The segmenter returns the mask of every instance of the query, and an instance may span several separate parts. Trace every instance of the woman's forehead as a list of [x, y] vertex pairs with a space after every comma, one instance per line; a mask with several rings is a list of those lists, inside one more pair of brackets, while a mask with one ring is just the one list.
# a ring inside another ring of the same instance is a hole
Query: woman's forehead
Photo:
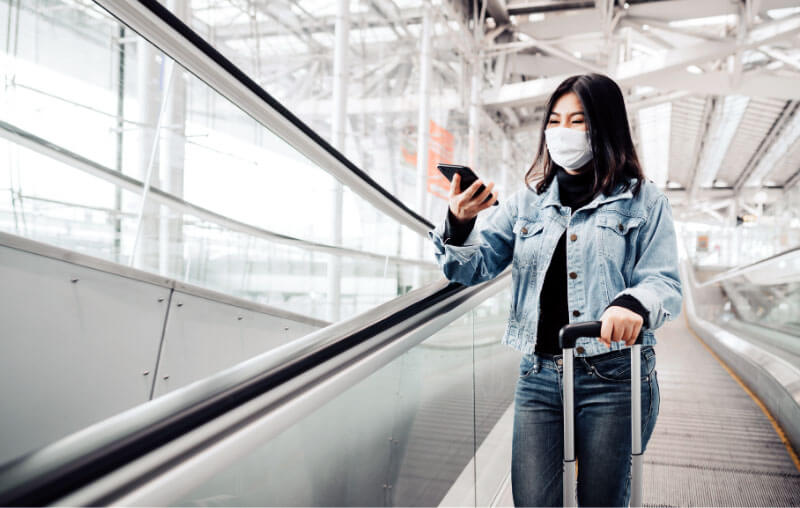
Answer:
[[555, 113], [560, 114], [564, 113], [568, 114], [577, 113], [583, 113], [583, 108], [578, 98], [574, 93], [570, 92], [561, 96], [555, 103], [552, 109], [551, 114]]

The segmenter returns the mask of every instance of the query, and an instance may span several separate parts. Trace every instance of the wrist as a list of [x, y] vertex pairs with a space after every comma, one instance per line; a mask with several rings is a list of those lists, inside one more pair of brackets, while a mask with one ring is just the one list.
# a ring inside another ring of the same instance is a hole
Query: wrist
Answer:
[[450, 220], [451, 220], [455, 223], [460, 225], [464, 225], [467, 224], [473, 220], [474, 218], [467, 219], [463, 219], [458, 216], [448, 207], [448, 212]]

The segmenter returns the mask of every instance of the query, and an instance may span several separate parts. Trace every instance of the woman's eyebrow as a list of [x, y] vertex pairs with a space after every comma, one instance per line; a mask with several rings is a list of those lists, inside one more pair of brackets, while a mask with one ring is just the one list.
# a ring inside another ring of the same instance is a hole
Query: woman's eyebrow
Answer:
[[[579, 114], [583, 115], [585, 113], [582, 111], [572, 111], [574, 112], [569, 112], [568, 115], [575, 115]], [[554, 111], [553, 111], [549, 114], [553, 115], [557, 115], [560, 116], [560, 114]]]

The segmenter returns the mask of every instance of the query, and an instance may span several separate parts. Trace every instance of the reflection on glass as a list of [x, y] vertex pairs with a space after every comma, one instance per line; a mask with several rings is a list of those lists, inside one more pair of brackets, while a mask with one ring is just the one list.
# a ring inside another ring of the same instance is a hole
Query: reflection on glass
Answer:
[[739, 275], [723, 280], [721, 284], [736, 316], [744, 321], [780, 330], [793, 336], [800, 337], [800, 252], [796, 251], [765, 262], [744, 271]]
[[[50, 243], [177, 279], [328, 321], [338, 321], [362, 312], [441, 276], [428, 249], [424, 266], [350, 254], [338, 255], [281, 244], [248, 231], [234, 230], [207, 217], [192, 216], [179, 207], [155, 201], [150, 193], [142, 206], [142, 191], [123, 190], [118, 182], [83, 172], [82, 160], [124, 174], [194, 205], [265, 231], [332, 245], [336, 219], [342, 222], [342, 247], [414, 260], [419, 234], [395, 222], [345, 187], [341, 216], [333, 213], [335, 180], [300, 153], [93, 4], [48, 0], [36, 4], [0, 0], [5, 20], [0, 25], [0, 39], [6, 41], [0, 69], [5, 84], [0, 99], [0, 158], [8, 163], [0, 166], [0, 225], [4, 231]], [[19, 130], [36, 137], [36, 141], [23, 143], [17, 138]], [[53, 150], [69, 153], [55, 161]]]
[[748, 207], [737, 208], [737, 217], [726, 217], [726, 221], [686, 221], [676, 222], [676, 227], [682, 238], [688, 254], [698, 272], [698, 277], [701, 281], [717, 272], [753, 263], [800, 246], [800, 187], [796, 186], [783, 191], [780, 197], [767, 203], [759, 204], [756, 210]]

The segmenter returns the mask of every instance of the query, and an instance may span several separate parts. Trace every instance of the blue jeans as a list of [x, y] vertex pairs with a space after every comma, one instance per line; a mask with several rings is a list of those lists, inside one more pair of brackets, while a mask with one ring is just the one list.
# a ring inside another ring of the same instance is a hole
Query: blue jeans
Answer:
[[[630, 401], [630, 347], [598, 355], [574, 358], [575, 448], [578, 466], [577, 497], [579, 506], [627, 506], [630, 500], [631, 442]], [[540, 355], [535, 353], [523, 356], [516, 390], [512, 452], [512, 491], [515, 506], [562, 506], [563, 422], [562, 394], [563, 372], [562, 355]], [[643, 452], [652, 434], [659, 411], [660, 397], [655, 367], [655, 351], [652, 346], [641, 346], [641, 355]]]

